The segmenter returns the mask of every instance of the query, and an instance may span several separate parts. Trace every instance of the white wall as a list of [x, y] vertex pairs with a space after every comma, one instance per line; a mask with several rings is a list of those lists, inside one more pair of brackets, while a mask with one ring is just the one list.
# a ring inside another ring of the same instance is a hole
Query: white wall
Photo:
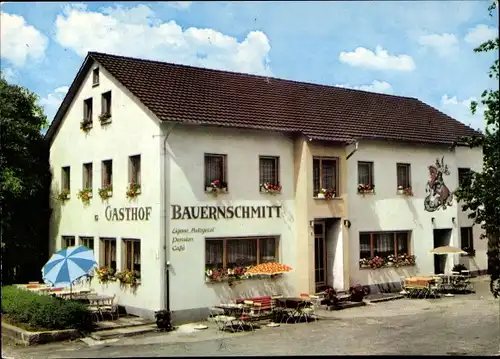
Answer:
[[[351, 284], [373, 284], [399, 281], [400, 277], [412, 274], [434, 274], [434, 258], [429, 252], [433, 247], [433, 229], [452, 229], [451, 246], [459, 246], [460, 223], [458, 219], [460, 210], [455, 199], [451, 207], [433, 212], [424, 211], [425, 186], [429, 178], [428, 166], [435, 163], [436, 158], [444, 156], [444, 163], [448, 165], [451, 174], [442, 178], [451, 192], [458, 187], [458, 167], [462, 167], [466, 163], [480, 163], [481, 159], [480, 152], [462, 148], [451, 151], [447, 148], [401, 145], [378, 142], [361, 142], [358, 150], [348, 161], [349, 193], [349, 215], [352, 225], [349, 230], [350, 238], [350, 262]], [[359, 269], [359, 232], [370, 231], [394, 231], [397, 230], [412, 230], [411, 244], [412, 254], [416, 255], [416, 266], [412, 267], [372, 269]], [[361, 195], [357, 193], [357, 161], [367, 161], [374, 162], [374, 174], [375, 194]], [[411, 163], [411, 185], [414, 192], [414, 197], [397, 196], [396, 163]], [[459, 256], [448, 256], [447, 271], [459, 260]], [[484, 263], [480, 263], [481, 268], [485, 268]], [[435, 218], [433, 225], [431, 218]]]
[[[293, 142], [284, 135], [263, 132], [182, 126], [174, 127], [168, 139], [170, 155], [168, 167], [170, 172], [169, 189], [169, 203], [184, 206], [215, 205], [222, 206], [237, 205], [257, 206], [282, 205], [281, 218], [241, 219], [236, 218], [215, 220], [200, 219], [194, 220], [170, 220], [168, 224], [169, 232], [171, 272], [171, 308], [174, 312], [205, 307], [237, 297], [293, 292], [294, 274], [290, 273], [277, 280], [245, 280], [230, 288], [227, 283], [205, 283], [205, 237], [272, 236], [280, 236], [279, 260], [295, 267], [296, 252], [293, 195], [294, 178], [293, 173]], [[227, 177], [229, 192], [215, 197], [204, 192], [204, 153], [227, 154]], [[275, 196], [259, 193], [259, 155], [279, 156], [282, 193]], [[198, 228], [209, 228], [214, 230], [210, 233], [192, 235], [193, 241], [185, 244], [185, 251], [173, 251], [172, 230], [181, 228], [185, 229]]]
[[[68, 235], [75, 236], [77, 245], [79, 236], [87, 236], [94, 237], [96, 260], [102, 250], [99, 237], [117, 238], [117, 270], [124, 269], [122, 238], [135, 238], [141, 240], [141, 270], [143, 278], [141, 284], [135, 293], [127, 289], [120, 289], [117, 283], [100, 286], [96, 277], [92, 284], [99, 293], [117, 294], [120, 304], [134, 307], [159, 309], [160, 305], [158, 292], [161, 268], [159, 256], [160, 206], [159, 190], [160, 178], [160, 131], [156, 120], [144, 111], [143, 107], [131, 100], [131, 95], [127, 92], [101, 68], [99, 86], [92, 87], [92, 77], [90, 72], [70, 107], [53, 142], [50, 152], [50, 161], [53, 174], [52, 191], [54, 197], [60, 191], [61, 173], [61, 166], [71, 166], [71, 198], [64, 204], [52, 198], [53, 215], [51, 221], [51, 251], [61, 248], [61, 236]], [[108, 222], [105, 217], [105, 209], [107, 205], [114, 207], [133, 207], [148, 206], [152, 207], [151, 217], [148, 222], [134, 221]], [[142, 193], [130, 202], [125, 194], [128, 183], [128, 156], [140, 154], [142, 171], [141, 175]], [[101, 160], [113, 159], [113, 195], [107, 203], [102, 201], [97, 193], [101, 185]], [[78, 191], [82, 189], [82, 164], [89, 162], [93, 162], [93, 196], [89, 206], [85, 206], [77, 197]], [[98, 119], [101, 107], [101, 93], [112, 91], [112, 123], [102, 127]], [[80, 123], [83, 117], [83, 100], [93, 97], [93, 128], [86, 134], [80, 130]]]

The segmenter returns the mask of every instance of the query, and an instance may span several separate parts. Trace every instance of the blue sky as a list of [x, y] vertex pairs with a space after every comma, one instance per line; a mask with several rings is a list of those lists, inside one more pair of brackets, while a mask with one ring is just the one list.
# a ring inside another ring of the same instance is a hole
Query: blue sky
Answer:
[[471, 50], [483, 41], [498, 35], [498, 16], [490, 17], [487, 10], [491, 1], [465, 1], [295, 2], [270, 2], [129, 2], [49, 3], [43, 2], [15, 3], [4, 2], [1, 6], [1, 42], [0, 49], [2, 74], [8, 81], [25, 86], [39, 95], [48, 117], [52, 118], [88, 51], [97, 51], [276, 77], [416, 97], [474, 128], [484, 129], [481, 113], [472, 117], [468, 105], [471, 99], [477, 99], [484, 89], [499, 86], [487, 77], [487, 70], [498, 54], [476, 54]]

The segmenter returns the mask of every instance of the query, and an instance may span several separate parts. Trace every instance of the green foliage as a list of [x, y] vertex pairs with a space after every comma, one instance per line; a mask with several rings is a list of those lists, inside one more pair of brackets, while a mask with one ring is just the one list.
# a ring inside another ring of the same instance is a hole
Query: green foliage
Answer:
[[37, 105], [37, 96], [21, 86], [9, 85], [4, 78], [0, 78], [0, 125], [2, 136], [0, 152], [0, 210], [2, 241], [2, 261], [3, 283], [11, 283], [15, 281], [26, 281], [36, 279], [40, 276], [40, 268], [47, 259], [49, 209], [48, 203], [49, 197], [50, 175], [48, 156], [48, 147], [40, 131], [47, 126], [46, 118], [41, 107]]
[[[463, 210], [471, 211], [468, 217], [474, 219], [475, 224], [480, 224], [485, 231], [483, 237], [488, 239], [488, 272], [491, 276], [490, 288], [496, 299], [500, 296], [500, 166], [500, 94], [498, 88], [488, 89], [482, 93], [480, 103], [484, 106], [485, 130], [484, 136], [467, 138], [463, 139], [471, 148], [481, 146], [483, 151], [483, 167], [481, 172], [470, 172], [468, 178], [455, 193], [458, 200], [463, 202]], [[477, 53], [493, 51], [498, 54], [500, 44], [498, 37], [482, 44], [473, 51]], [[489, 70], [489, 77], [499, 80], [499, 61], [497, 58]], [[472, 114], [476, 112], [478, 106], [478, 102], [472, 102], [471, 107]], [[497, 6], [495, 2], [489, 7], [490, 15], [492, 15]]]
[[11, 286], [2, 287], [2, 313], [7, 316], [12, 323], [24, 324], [35, 328], [51, 330], [76, 329], [83, 331], [88, 331], [91, 327], [90, 314], [85, 304], [69, 300], [64, 300], [45, 295], [41, 295]]

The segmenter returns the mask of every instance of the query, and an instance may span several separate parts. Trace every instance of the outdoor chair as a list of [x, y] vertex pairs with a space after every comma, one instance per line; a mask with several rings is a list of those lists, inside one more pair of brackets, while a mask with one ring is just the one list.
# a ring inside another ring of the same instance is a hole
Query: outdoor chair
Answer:
[[253, 332], [254, 328], [253, 323], [254, 319], [257, 309], [260, 306], [256, 306], [254, 302], [250, 300], [245, 300], [243, 304], [244, 304], [241, 315], [237, 318], [238, 328], [244, 331], [246, 326], [250, 328]]
[[443, 279], [442, 277], [437, 276], [436, 278], [435, 276], [434, 282], [432, 282], [430, 283], [427, 291], [426, 298], [431, 297], [431, 296], [435, 298], [440, 298], [439, 291], [440, 290]]
[[463, 284], [464, 290], [469, 291], [473, 291], [474, 289], [473, 285], [471, 281], [471, 275], [469, 270], [462, 270], [461, 273], [462, 274], [464, 278], [462, 282]]
[[117, 319], [119, 318], [119, 309], [118, 304], [116, 300], [116, 295], [113, 295], [112, 299], [105, 301], [102, 306], [99, 307], [99, 308], [101, 312], [101, 315], [104, 319], [104, 314], [109, 315], [110, 315], [112, 321], [114, 318], [115, 314]]
[[210, 308], [209, 309], [209, 320], [214, 322], [218, 328], [218, 332], [221, 332], [225, 330], [229, 325], [233, 331], [234, 330], [233, 326], [235, 321], [238, 319], [234, 316], [224, 314], [224, 310], [220, 308], [212, 307]]
[[406, 289], [405, 277], [400, 277], [400, 283], [401, 289], [400, 293], [401, 295], [405, 295], [409, 294], [409, 293]]

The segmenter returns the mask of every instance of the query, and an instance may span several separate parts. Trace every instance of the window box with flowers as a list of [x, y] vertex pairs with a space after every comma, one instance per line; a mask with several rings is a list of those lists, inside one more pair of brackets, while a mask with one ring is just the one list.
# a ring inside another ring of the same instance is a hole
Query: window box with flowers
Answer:
[[359, 195], [360, 194], [364, 194], [362, 195], [369, 193], [374, 193], [375, 187], [375, 185], [371, 184], [359, 184], [357, 190]]
[[90, 202], [91, 197], [92, 199], [92, 189], [90, 188], [84, 188], [78, 192], [78, 198], [82, 200], [83, 204], [88, 205]]
[[112, 268], [104, 266], [96, 270], [96, 275], [98, 279], [101, 284], [104, 284], [111, 281], [116, 281], [116, 277], [114, 276], [115, 272]]
[[336, 192], [335, 189], [331, 188], [327, 189], [323, 188], [318, 192], [317, 197], [319, 199], [321, 199], [330, 200], [336, 196]]
[[101, 124], [102, 125], [109, 124], [111, 121], [111, 114], [106, 112], [104, 113], [103, 113], [98, 117]]
[[92, 122], [91, 120], [87, 119], [83, 119], [80, 123], [80, 128], [84, 133], [88, 133], [92, 128], [93, 127]]
[[219, 195], [218, 194], [227, 192], [227, 183], [223, 181], [217, 180], [215, 180], [210, 183], [210, 186], [205, 187], [205, 191], [210, 193], [214, 195], [215, 196]]
[[278, 184], [265, 183], [260, 185], [260, 192], [263, 193], [267, 193], [272, 195], [276, 195], [280, 193], [281, 193], [282, 186], [278, 183]]
[[398, 186], [398, 190], [397, 191], [398, 195], [403, 195], [409, 197], [409, 196], [413, 196], [413, 192], [411, 187], [406, 187], [406, 188], [402, 186]]
[[397, 268], [405, 266], [411, 266], [415, 265], [416, 256], [412, 255], [405, 254], [401, 254], [396, 256], [390, 255], [384, 258], [382, 257], [376, 256], [372, 258], [363, 258], [359, 260], [360, 268], [369, 269], [377, 269], [387, 267], [395, 267]]
[[106, 200], [108, 198], [112, 196], [112, 192], [113, 190], [112, 185], [105, 185], [105, 186], [99, 189], [98, 191], [99, 195], [102, 200]]
[[125, 286], [127, 285], [131, 287], [137, 287], [140, 283], [140, 274], [138, 271], [132, 270], [123, 270], [125, 271], [118, 272], [115, 274], [115, 278], [119, 281], [121, 286]]
[[141, 192], [141, 185], [137, 183], [129, 183], [126, 193], [127, 198], [133, 198], [138, 196]]
[[60, 193], [55, 197], [59, 200], [65, 202], [63, 201], [69, 200], [70, 196], [70, 192], [69, 189], [64, 189], [60, 191]]
[[206, 269], [205, 274], [205, 282], [218, 282], [227, 281], [229, 286], [233, 285], [235, 281], [249, 278], [245, 274], [249, 267], [238, 266], [240, 267], [228, 268]]

